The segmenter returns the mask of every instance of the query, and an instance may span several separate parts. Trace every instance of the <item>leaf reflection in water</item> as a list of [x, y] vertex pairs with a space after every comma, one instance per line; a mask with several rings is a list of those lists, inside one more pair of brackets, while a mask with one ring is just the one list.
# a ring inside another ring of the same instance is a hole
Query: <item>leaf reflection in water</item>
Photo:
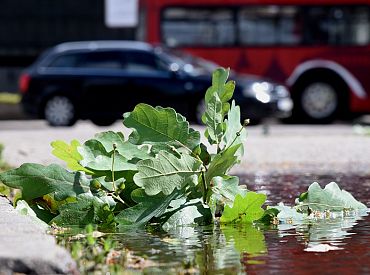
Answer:
[[291, 230], [295, 230], [295, 234], [298, 242], [305, 244], [305, 248], [304, 251], [311, 252], [326, 252], [332, 250], [344, 249], [342, 246], [346, 244], [345, 240], [355, 233], [348, 232], [357, 224], [359, 220], [363, 220], [367, 216], [370, 211], [368, 209], [364, 211], [338, 212], [330, 216], [321, 215], [323, 216], [310, 217], [309, 219], [295, 219], [288, 223], [284, 223], [278, 224], [279, 236], [283, 238], [288, 235], [291, 235]]

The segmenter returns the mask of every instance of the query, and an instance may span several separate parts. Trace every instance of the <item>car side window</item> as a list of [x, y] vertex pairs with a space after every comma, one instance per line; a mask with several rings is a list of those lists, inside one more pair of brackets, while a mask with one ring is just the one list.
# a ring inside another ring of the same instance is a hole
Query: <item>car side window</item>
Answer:
[[83, 55], [74, 53], [75, 54], [63, 54], [58, 56], [53, 60], [49, 63], [48, 67], [55, 68], [71, 68], [76, 67], [76, 65], [82, 58], [82, 56]]
[[124, 67], [122, 68], [128, 72], [153, 72], [158, 71], [164, 69], [160, 65], [155, 55], [150, 53], [135, 51], [130, 51], [132, 52], [127, 52], [123, 53], [124, 59]]
[[84, 57], [76, 63], [76, 67], [83, 68], [88, 68], [109, 69], [121, 69], [122, 67], [122, 63], [121, 56], [119, 52], [105, 51], [96, 51], [98, 52], [94, 52], [86, 53]]
[[122, 58], [120, 52], [102, 51], [96, 51], [98, 52], [78, 53], [71, 53], [63, 54], [58, 56], [50, 63], [48, 67], [55, 68], [78, 68], [101, 69], [122, 69]]

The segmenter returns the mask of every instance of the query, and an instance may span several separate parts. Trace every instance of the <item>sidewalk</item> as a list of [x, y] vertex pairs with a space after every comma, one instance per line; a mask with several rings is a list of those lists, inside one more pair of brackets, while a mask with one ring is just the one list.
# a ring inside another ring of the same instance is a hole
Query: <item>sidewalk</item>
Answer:
[[6, 198], [0, 197], [0, 275], [20, 273], [33, 274], [77, 274], [76, 265], [67, 251], [61, 247], [57, 246], [53, 237], [45, 233], [43, 228], [37, 225], [30, 217], [20, 215], [13, 207]]

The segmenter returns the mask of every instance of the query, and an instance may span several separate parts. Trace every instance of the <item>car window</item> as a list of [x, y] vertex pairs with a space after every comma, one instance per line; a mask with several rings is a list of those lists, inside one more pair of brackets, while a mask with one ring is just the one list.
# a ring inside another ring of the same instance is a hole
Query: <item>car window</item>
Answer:
[[84, 57], [76, 63], [76, 67], [85, 68], [99, 68], [114, 69], [118, 69], [122, 68], [122, 63], [121, 58], [122, 58], [119, 52], [114, 52], [108, 51], [106, 52], [102, 51], [98, 51], [96, 52], [86, 53]]
[[131, 52], [127, 52], [123, 53], [124, 59], [124, 69], [129, 72], [152, 72], [160, 70], [165, 70], [165, 65], [157, 59], [157, 56], [151, 53], [135, 51], [129, 51]]
[[80, 60], [84, 57], [80, 54], [64, 54], [58, 56], [53, 60], [52, 60], [48, 66], [48, 67], [57, 68], [70, 68], [75, 67], [78, 62], [78, 60]]
[[108, 51], [106, 52], [102, 51], [96, 51], [98, 52], [78, 53], [73, 53], [63, 54], [58, 56], [50, 63], [48, 67], [59, 68], [97, 68], [101, 69], [103, 68], [110, 69], [118, 69], [122, 68], [122, 57], [120, 52], [114, 52]]

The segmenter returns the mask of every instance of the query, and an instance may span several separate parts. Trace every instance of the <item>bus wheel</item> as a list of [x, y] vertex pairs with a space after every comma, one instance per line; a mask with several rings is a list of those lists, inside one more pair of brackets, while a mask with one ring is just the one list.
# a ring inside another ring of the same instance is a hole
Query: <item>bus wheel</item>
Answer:
[[305, 122], [316, 123], [329, 123], [333, 121], [337, 116], [339, 112], [342, 103], [338, 92], [339, 88], [325, 81], [313, 81], [301, 86], [301, 91], [295, 103], [299, 117], [301, 117]]
[[45, 118], [51, 126], [69, 126], [73, 125], [76, 121], [76, 111], [75, 106], [71, 100], [67, 97], [59, 95], [51, 97], [45, 104], [44, 111], [44, 116]]

